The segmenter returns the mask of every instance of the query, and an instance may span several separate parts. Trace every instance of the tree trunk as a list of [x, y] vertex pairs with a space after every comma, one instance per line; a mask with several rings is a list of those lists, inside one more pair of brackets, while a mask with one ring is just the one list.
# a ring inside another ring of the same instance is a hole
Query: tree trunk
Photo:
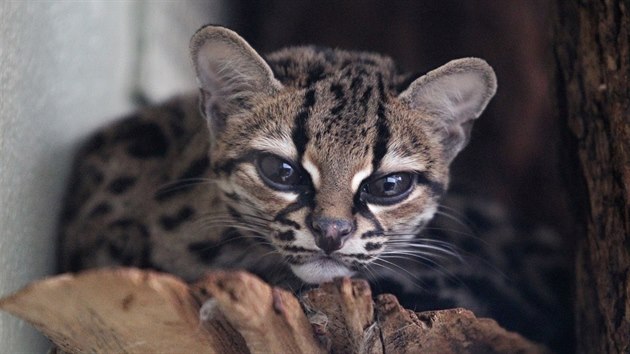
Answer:
[[630, 353], [630, 13], [630, 1], [598, 0], [559, 0], [555, 9], [555, 52], [558, 69], [556, 78], [559, 113], [568, 126], [568, 139], [575, 168], [568, 170], [578, 213], [575, 234], [577, 246], [576, 263], [576, 328], [578, 353]]

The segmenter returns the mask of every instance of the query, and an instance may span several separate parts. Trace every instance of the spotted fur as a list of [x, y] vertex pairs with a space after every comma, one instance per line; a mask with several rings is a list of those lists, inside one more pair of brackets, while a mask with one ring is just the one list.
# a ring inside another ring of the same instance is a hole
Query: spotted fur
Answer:
[[[61, 269], [70, 271], [110, 265], [149, 267], [194, 280], [210, 269], [248, 269], [271, 283], [296, 290], [307, 284], [315, 284], [341, 276], [367, 277], [377, 290], [397, 292], [406, 306], [421, 308], [464, 306], [495, 317], [520, 316], [532, 324], [547, 316], [555, 294], [547, 292], [548, 284], [536, 284], [536, 289], [518, 285], [530, 263], [496, 268], [522, 259], [511, 255], [520, 235], [506, 225], [499, 234], [481, 230], [481, 243], [471, 228], [453, 227], [453, 222], [439, 217], [452, 199], [442, 199], [449, 185], [449, 164], [467, 142], [472, 122], [480, 115], [497, 88], [493, 71], [483, 60], [470, 58], [453, 61], [418, 78], [399, 71], [391, 59], [377, 54], [310, 47], [287, 48], [262, 58], [237, 34], [225, 28], [208, 26], [196, 33], [191, 42], [191, 52], [200, 87], [200, 94], [176, 98], [159, 106], [148, 107], [95, 135], [80, 151], [61, 226]], [[394, 185], [411, 177], [410, 187], [397, 198], [377, 201], [370, 187], [388, 175]], [[263, 173], [265, 160], [273, 166], [290, 166], [300, 177], [296, 185], [274, 185]], [[538, 252], [555, 248], [553, 237], [537, 231], [527, 236]], [[482, 225], [491, 217], [459, 205], [448, 210]]]

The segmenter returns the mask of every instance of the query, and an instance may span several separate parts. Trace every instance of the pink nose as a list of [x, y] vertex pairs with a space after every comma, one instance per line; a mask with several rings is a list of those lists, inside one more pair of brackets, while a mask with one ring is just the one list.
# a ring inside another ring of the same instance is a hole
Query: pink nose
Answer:
[[313, 221], [312, 226], [316, 234], [315, 240], [317, 246], [327, 254], [331, 254], [333, 252], [342, 248], [346, 240], [353, 230], [353, 225], [351, 221], [340, 219], [335, 219], [322, 217]]

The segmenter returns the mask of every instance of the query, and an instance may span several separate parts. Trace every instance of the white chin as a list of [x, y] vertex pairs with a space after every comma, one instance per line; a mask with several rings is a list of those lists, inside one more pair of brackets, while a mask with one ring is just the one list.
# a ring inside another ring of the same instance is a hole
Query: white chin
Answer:
[[335, 278], [340, 277], [351, 276], [355, 273], [345, 266], [336, 261], [328, 259], [320, 259], [301, 265], [291, 265], [291, 268], [295, 275], [297, 276], [305, 282], [311, 284], [319, 284], [331, 281]]

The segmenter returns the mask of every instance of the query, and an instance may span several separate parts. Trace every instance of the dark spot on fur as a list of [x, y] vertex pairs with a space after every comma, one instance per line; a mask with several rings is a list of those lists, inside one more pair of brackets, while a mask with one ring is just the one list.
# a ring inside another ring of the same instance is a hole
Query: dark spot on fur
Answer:
[[104, 144], [106, 143], [106, 139], [103, 133], [98, 133], [88, 140], [86, 144], [82, 147], [82, 150], [81, 155], [90, 155], [97, 151], [101, 149]]
[[208, 241], [195, 242], [188, 245], [188, 249], [191, 253], [195, 254], [202, 263], [207, 264], [211, 264], [212, 262], [220, 252], [219, 242], [212, 241], [208, 240]]
[[381, 243], [368, 242], [365, 246], [366, 251], [371, 251], [376, 250], [382, 248], [383, 244]]
[[180, 226], [183, 222], [187, 220], [194, 215], [193, 209], [187, 206], [183, 206], [174, 216], [169, 216], [165, 215], [160, 218], [160, 224], [162, 225], [163, 229], [169, 231], [174, 229]]
[[115, 179], [109, 184], [107, 188], [110, 193], [115, 194], [121, 194], [127, 191], [131, 187], [135, 184], [137, 179], [134, 177], [128, 176], [124, 176]]
[[307, 87], [311, 86], [314, 83], [320, 80], [324, 77], [325, 77], [325, 71], [323, 65], [319, 65], [314, 67], [309, 70], [307, 79], [305, 85]]
[[124, 127], [117, 139], [128, 141], [127, 152], [133, 157], [141, 159], [163, 157], [165, 156], [169, 146], [169, 143], [167, 138], [158, 125], [154, 123], [138, 123], [136, 120]]
[[193, 161], [186, 170], [178, 179], [185, 179], [198, 178], [203, 177], [209, 166], [210, 162], [208, 156], [204, 156], [200, 158]]
[[180, 102], [178, 102], [173, 104], [165, 106], [165, 108], [168, 112], [170, 116], [169, 123], [169, 127], [172, 133], [176, 137], [182, 137], [185, 132], [184, 123], [185, 113], [182, 107]]
[[141, 223], [132, 219], [120, 219], [109, 224], [106, 230], [106, 236], [103, 234], [102, 239], [108, 239], [107, 247], [110, 257], [121, 265], [126, 266], [133, 266], [146, 268], [150, 266], [150, 252], [151, 246], [149, 240], [149, 234], [147, 228]]
[[298, 223], [285, 217], [286, 216], [277, 216], [274, 221], [284, 225], [292, 227], [297, 230], [299, 230], [301, 229], [301, 225]]
[[276, 237], [278, 239], [282, 241], [293, 241], [295, 240], [295, 236], [293, 231], [292, 230], [288, 230], [288, 231], [278, 233]]
[[332, 84], [330, 87], [330, 92], [334, 94], [335, 98], [338, 100], [342, 99], [344, 96], [344, 90], [342, 85], [338, 84]]
[[106, 202], [102, 202], [98, 204], [89, 212], [88, 217], [91, 218], [102, 216], [110, 212], [112, 209], [110, 204]]

